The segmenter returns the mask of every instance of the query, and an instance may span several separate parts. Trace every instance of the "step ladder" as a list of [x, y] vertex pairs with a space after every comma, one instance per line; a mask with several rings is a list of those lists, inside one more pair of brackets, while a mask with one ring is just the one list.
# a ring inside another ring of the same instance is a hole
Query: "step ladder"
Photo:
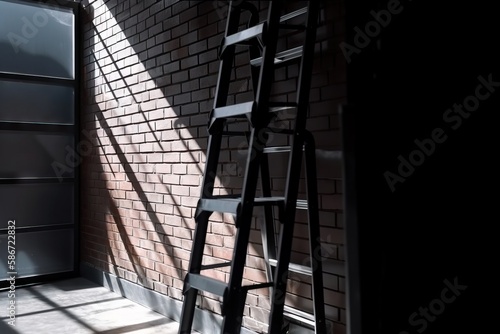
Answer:
[[[246, 296], [250, 289], [272, 288], [269, 333], [276, 334], [282, 333], [284, 325], [283, 316], [287, 315], [292, 318], [298, 315], [285, 308], [286, 287], [289, 269], [313, 276], [314, 315], [309, 320], [314, 323], [316, 333], [326, 333], [325, 323], [321, 259], [320, 253], [318, 211], [313, 137], [305, 130], [307, 116], [318, 12], [318, 1], [307, 1], [308, 7], [283, 15], [284, 0], [269, 2], [267, 18], [264, 22], [259, 22], [258, 9], [248, 1], [230, 1], [225, 33], [220, 50], [220, 67], [213, 108], [209, 118], [209, 136], [202, 190], [195, 214], [196, 225], [188, 271], [184, 283], [184, 298], [179, 330], [181, 334], [191, 333], [198, 292], [203, 291], [222, 297], [222, 312], [223, 318], [221, 334], [240, 334]], [[223, 137], [244, 135], [248, 139], [248, 153], [241, 195], [214, 195], [214, 186]], [[232, 214], [235, 218], [236, 232], [232, 261], [208, 265], [202, 264], [209, 219], [213, 212]], [[268, 269], [268, 282], [244, 286], [242, 284], [254, 207], [263, 206], [266, 218], [261, 229], [264, 246], [264, 256]], [[227, 103], [236, 45], [246, 45], [249, 50], [254, 97], [253, 101], [231, 105]], [[313, 267], [290, 265], [290, 258], [297, 205], [308, 208], [311, 256], [317, 255], [311, 262]], [[275, 67], [294, 60], [300, 61], [296, 100], [292, 103], [279, 103], [269, 102]], [[281, 110], [296, 109], [294, 130], [280, 130], [280, 133], [291, 136], [290, 146], [277, 148], [266, 147], [269, 134], [273, 129], [269, 127], [271, 121]], [[287, 179], [284, 197], [271, 196], [268, 154], [289, 152]], [[279, 33], [283, 29], [304, 31], [305, 38], [302, 46], [286, 51], [276, 53]], [[305, 153], [308, 202], [297, 200], [302, 162]], [[203, 270], [230, 267], [229, 283], [202, 275]], [[225, 131], [226, 121], [235, 119], [248, 120], [250, 131]], [[281, 232], [276, 246], [273, 208], [278, 208]], [[241, 14], [244, 10], [250, 12], [249, 27], [239, 32]], [[290, 24], [291, 19], [305, 15], [305, 24]], [[260, 172], [263, 196], [255, 197]]]

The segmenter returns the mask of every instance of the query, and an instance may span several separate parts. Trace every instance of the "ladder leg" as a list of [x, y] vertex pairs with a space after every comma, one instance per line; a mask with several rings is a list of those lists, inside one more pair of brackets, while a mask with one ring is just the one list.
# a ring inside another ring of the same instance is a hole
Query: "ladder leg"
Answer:
[[229, 315], [225, 315], [222, 328], [222, 334], [239, 334], [241, 330], [242, 323], [245, 304], [246, 300], [247, 290], [245, 289], [240, 289], [235, 295], [235, 301], [231, 308], [234, 309], [234, 315], [237, 317], [233, 319], [229, 319]]
[[198, 290], [194, 289], [190, 289], [184, 294], [184, 299], [181, 316], [181, 320], [179, 334], [190, 334], [192, 329], [192, 321], [193, 323], [195, 309]]
[[[225, 315], [223, 320], [221, 333], [226, 334], [239, 334], [241, 329], [242, 320], [245, 300], [239, 300], [241, 297], [241, 285], [244, 269], [244, 265], [247, 251], [247, 247], [250, 231], [250, 226], [243, 226], [238, 228], [233, 255], [233, 259], [231, 271], [231, 275], [229, 285], [229, 291], [226, 300], [224, 300], [224, 309]], [[242, 303], [243, 307], [236, 307]]]
[[[194, 234], [192, 250], [189, 263], [188, 273], [200, 273], [206, 236], [210, 214], [209, 212], [204, 212], [200, 214], [196, 213], [196, 225]], [[208, 144], [207, 159], [202, 187], [201, 197], [209, 197], [213, 192], [213, 188], [217, 169], [222, 137], [219, 133], [211, 136]], [[185, 293], [182, 311], [180, 321], [179, 333], [184, 334], [191, 333], [192, 324], [194, 316], [197, 295], [199, 291], [190, 287], [185, 283], [184, 285]], [[218, 130], [222, 129], [221, 125]]]
[[300, 67], [297, 89], [297, 116], [295, 122], [295, 133], [292, 143], [292, 147], [288, 165], [285, 207], [285, 211], [282, 223], [282, 230], [280, 234], [278, 260], [277, 267], [275, 272], [274, 291], [272, 296], [270, 320], [270, 334], [280, 333], [283, 322], [283, 315], [285, 300], [288, 275], [288, 268], [291, 256], [291, 245], [293, 238], [296, 205], [298, 189], [302, 160], [304, 140], [305, 125], [307, 117], [307, 111], [309, 103], [309, 97], [314, 54], [318, 13], [319, 1], [308, 1], [308, 10], [306, 34]]
[[313, 302], [315, 321], [315, 334], [321, 334], [326, 333], [325, 313], [324, 304], [323, 277], [322, 255], [320, 233], [318, 209], [318, 196], [317, 185], [316, 164], [315, 147], [314, 138], [310, 133], [306, 132], [305, 143], [305, 158], [306, 180], [306, 187], [308, 206], [308, 221], [310, 244], [310, 250], [312, 274], [312, 284]]
[[238, 334], [240, 332], [243, 313], [239, 313], [244, 309], [233, 307], [239, 302], [237, 298], [241, 296], [241, 287], [246, 259], [249, 239], [251, 222], [253, 217], [253, 204], [255, 196], [260, 164], [262, 156], [262, 152], [267, 140], [267, 135], [261, 127], [252, 129], [250, 139], [245, 175], [243, 183], [244, 184], [241, 202], [242, 204], [237, 216], [236, 222], [237, 230], [233, 254], [232, 267], [229, 282], [229, 291], [224, 307], [226, 314], [224, 318], [222, 329], [222, 333]]
[[[216, 86], [214, 102], [214, 108], [226, 105], [227, 101], [228, 92], [230, 84], [231, 73], [233, 66], [235, 46], [231, 44], [227, 49], [221, 59], [219, 67], [219, 74]], [[240, 18], [240, 8], [233, 8], [233, 2], [231, 1], [229, 5], [228, 14], [229, 15], [226, 24], [226, 36], [234, 33], [238, 31], [238, 29]], [[217, 124], [223, 122], [223, 120], [217, 120]], [[212, 132], [209, 127], [209, 131]]]
[[288, 182], [285, 192], [286, 196], [285, 211], [282, 218], [281, 227], [277, 265], [275, 272], [273, 295], [272, 294], [269, 332], [273, 334], [280, 333], [283, 323], [283, 316], [288, 275], [288, 269], [291, 257], [292, 245], [296, 207], [298, 188], [301, 169], [303, 142], [303, 134], [299, 133], [294, 137], [288, 167]]
[[[207, 213], [203, 213], [198, 217], [193, 244], [189, 268], [189, 273], [199, 273], [201, 269], [202, 260], [207, 231], [209, 214]], [[186, 283], [184, 287], [186, 289], [184, 299], [181, 316], [181, 320], [179, 330], [179, 334], [190, 334], [194, 317], [196, 302], [198, 291], [197, 289], [186, 287]]]
[[[273, 281], [273, 269], [269, 262], [269, 259], [276, 259], [276, 249], [275, 226], [275, 222], [273, 212], [273, 208], [270, 206], [264, 206], [264, 219], [261, 223], [261, 234], [263, 249], [264, 261], [265, 259], [267, 270], [267, 277], [269, 281]], [[262, 158], [261, 169], [261, 184], [263, 197], [271, 197], [271, 185], [268, 156], [265, 153]]]

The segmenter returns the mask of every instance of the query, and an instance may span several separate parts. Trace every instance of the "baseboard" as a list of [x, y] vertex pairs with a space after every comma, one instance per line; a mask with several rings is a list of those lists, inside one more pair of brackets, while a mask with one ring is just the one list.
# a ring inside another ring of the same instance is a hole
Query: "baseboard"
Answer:
[[[179, 322], [182, 306], [182, 302], [171, 298], [167, 296], [116, 276], [110, 273], [104, 272], [83, 262], [80, 266], [80, 272], [81, 276], [102, 286], [130, 300], [146, 307], [175, 321]], [[202, 333], [219, 333], [222, 321], [222, 317], [209, 311], [203, 310], [197, 308], [195, 314], [193, 325], [193, 329]], [[314, 334], [313, 330], [295, 324], [291, 324], [289, 334]], [[242, 327], [241, 334], [257, 334], [255, 332]], [[327, 325], [328, 328], [327, 333], [332, 333], [332, 323], [328, 320]]]
[[[167, 296], [139, 285], [123, 279], [95, 268], [88, 264], [82, 263], [80, 266], [80, 272], [81, 276], [94, 282], [128, 299], [163, 315], [171, 320], [179, 321], [182, 307], [182, 302], [173, 299]], [[219, 333], [222, 321], [222, 317], [206, 310], [196, 309], [193, 325], [193, 329], [202, 333]], [[254, 332], [242, 327], [241, 334], [256, 334]]]

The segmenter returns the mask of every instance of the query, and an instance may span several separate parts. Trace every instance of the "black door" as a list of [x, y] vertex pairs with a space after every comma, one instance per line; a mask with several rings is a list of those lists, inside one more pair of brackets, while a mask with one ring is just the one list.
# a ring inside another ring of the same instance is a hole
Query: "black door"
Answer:
[[52, 1], [45, 2], [0, 0], [0, 285], [6, 286], [15, 278], [17, 284], [63, 274], [74, 273], [77, 265], [78, 154], [74, 151], [77, 146], [78, 118], [77, 31], [77, 4]]

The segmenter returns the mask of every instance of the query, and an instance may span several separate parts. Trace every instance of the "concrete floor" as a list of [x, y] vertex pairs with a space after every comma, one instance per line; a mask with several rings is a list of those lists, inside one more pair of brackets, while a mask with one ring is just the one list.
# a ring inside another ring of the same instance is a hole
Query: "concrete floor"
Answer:
[[177, 333], [178, 323], [125, 298], [84, 278], [76, 278], [53, 283], [49, 283], [17, 289], [15, 298], [16, 306], [16, 312], [15, 327], [8, 324], [8, 307], [9, 299], [6, 291], [0, 293], [0, 334], [14, 333], [25, 334], [83, 334], [90, 333], [113, 334], [138, 334]]

